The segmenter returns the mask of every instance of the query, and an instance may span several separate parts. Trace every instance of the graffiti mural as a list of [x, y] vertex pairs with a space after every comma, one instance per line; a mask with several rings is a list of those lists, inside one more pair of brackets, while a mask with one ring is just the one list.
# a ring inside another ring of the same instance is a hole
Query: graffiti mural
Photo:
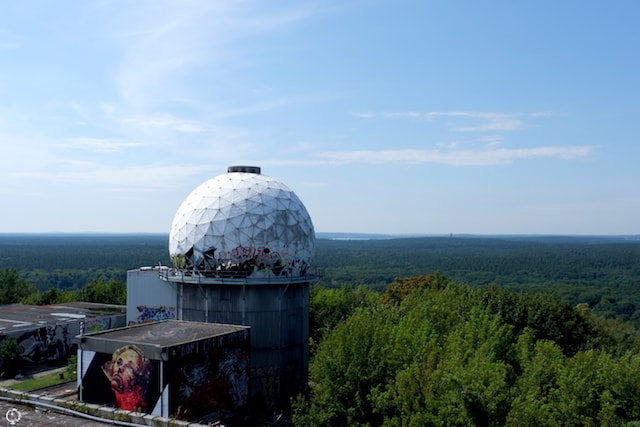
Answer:
[[72, 341], [73, 336], [69, 332], [69, 324], [52, 324], [30, 330], [21, 334], [16, 339], [18, 343], [23, 349], [23, 359], [28, 362], [51, 362], [64, 360], [69, 356], [72, 348]]
[[112, 356], [111, 360], [104, 363], [101, 367], [103, 372], [109, 381], [111, 389], [115, 397], [115, 406], [119, 409], [142, 412], [148, 407], [147, 395], [152, 371], [152, 365], [150, 360], [146, 358], [140, 349], [134, 345], [128, 345], [117, 350]]
[[246, 405], [249, 394], [249, 328], [173, 321], [169, 320], [144, 325], [85, 336], [82, 345], [78, 349], [81, 401], [162, 416], [172, 416], [188, 420], [193, 420], [219, 410], [236, 410]]
[[124, 314], [84, 319], [76, 321], [63, 323], [53, 323], [35, 326], [31, 329], [6, 333], [5, 336], [15, 339], [22, 349], [22, 357], [25, 362], [32, 363], [58, 363], [65, 362], [68, 357], [72, 355], [74, 348], [74, 337], [81, 333], [96, 332], [124, 326], [125, 322]]
[[249, 388], [249, 357], [247, 348], [233, 347], [216, 347], [206, 351], [187, 352], [184, 357], [180, 357], [181, 363], [171, 372], [174, 383], [172, 402], [181, 402], [175, 409], [177, 416], [191, 419], [200, 417], [214, 411], [223, 410], [232, 410], [242, 407], [247, 403]]
[[136, 345], [129, 344], [119, 348], [112, 354], [102, 353], [97, 353], [92, 356], [88, 366], [83, 367], [82, 386], [83, 401], [92, 403], [109, 405], [120, 409], [147, 413], [151, 411], [159, 397], [159, 361], [150, 360]]
[[140, 305], [136, 307], [138, 314], [134, 321], [130, 321], [129, 325], [158, 321], [175, 319], [175, 308], [171, 306], [152, 306]]
[[257, 273], [270, 273], [277, 277], [297, 277], [306, 276], [309, 266], [307, 262], [287, 252], [280, 252], [264, 246], [257, 247], [239, 246], [227, 252], [216, 253], [216, 249], [212, 248], [202, 253], [198, 252], [193, 248], [184, 255], [174, 257], [174, 268], [185, 268], [185, 274], [190, 275], [196, 272], [208, 277], [237, 278], [245, 278]]

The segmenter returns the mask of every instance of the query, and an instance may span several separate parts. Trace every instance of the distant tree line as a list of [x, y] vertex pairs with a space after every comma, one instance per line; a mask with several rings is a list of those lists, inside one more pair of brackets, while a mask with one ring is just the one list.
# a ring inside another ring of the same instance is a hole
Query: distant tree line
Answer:
[[30, 284], [41, 290], [56, 288], [60, 290], [78, 290], [92, 281], [100, 279], [106, 282], [114, 281], [125, 282], [127, 270], [160, 264], [169, 265], [168, 246], [168, 235], [88, 235], [0, 235], [0, 268], [12, 268], [18, 270], [23, 278]]
[[[321, 277], [320, 284], [328, 288], [359, 287], [382, 291], [397, 277], [411, 277], [439, 271], [457, 282], [476, 287], [494, 286], [517, 292], [543, 292], [551, 294], [571, 305], [586, 304], [590, 310], [608, 318], [632, 322], [640, 326], [640, 241], [616, 238], [526, 237], [517, 238], [422, 237], [369, 240], [317, 240], [315, 265]], [[13, 268], [30, 284], [42, 292], [54, 288], [63, 291], [76, 291], [95, 280], [125, 282], [127, 270], [158, 264], [169, 265], [168, 235], [0, 235], [0, 268]]]
[[54, 287], [41, 291], [26, 281], [17, 270], [10, 269], [0, 269], [0, 304], [12, 304], [16, 303], [34, 305], [44, 305], [80, 301], [122, 305], [126, 305], [126, 282], [113, 280], [94, 279], [81, 288], [73, 290], [61, 290]]
[[397, 277], [415, 276], [439, 271], [454, 280], [475, 287], [495, 286], [517, 292], [526, 291], [537, 291], [549, 293], [572, 305], [585, 304], [595, 312], [606, 317], [640, 324], [640, 240], [560, 238], [491, 239], [487, 238], [442, 238], [431, 237], [359, 241], [318, 240], [317, 264], [323, 277], [320, 283], [326, 287], [355, 286], [362, 285], [382, 291]]

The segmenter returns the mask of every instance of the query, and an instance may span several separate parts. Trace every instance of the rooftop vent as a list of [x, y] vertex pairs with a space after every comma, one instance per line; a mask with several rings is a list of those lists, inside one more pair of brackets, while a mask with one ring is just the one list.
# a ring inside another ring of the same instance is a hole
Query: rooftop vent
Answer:
[[261, 168], [256, 166], [248, 166], [238, 165], [236, 166], [229, 166], [227, 172], [229, 173], [238, 172], [249, 173], [260, 174], [261, 172]]

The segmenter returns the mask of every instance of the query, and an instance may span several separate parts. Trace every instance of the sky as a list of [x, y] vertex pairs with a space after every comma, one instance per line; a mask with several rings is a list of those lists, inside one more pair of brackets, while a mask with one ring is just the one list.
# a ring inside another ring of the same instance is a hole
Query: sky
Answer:
[[306, 205], [317, 232], [408, 234], [552, 234], [623, 235], [640, 233], [640, 25], [640, 3], [635, 0], [602, 1], [424, 0], [277, 1], [269, 0], [137, 0], [53, 1], [26, 0], [3, 3], [0, 18], [0, 227], [2, 233], [82, 232], [168, 233], [181, 201], [198, 185], [237, 164], [261, 166], [262, 173], [286, 183]]

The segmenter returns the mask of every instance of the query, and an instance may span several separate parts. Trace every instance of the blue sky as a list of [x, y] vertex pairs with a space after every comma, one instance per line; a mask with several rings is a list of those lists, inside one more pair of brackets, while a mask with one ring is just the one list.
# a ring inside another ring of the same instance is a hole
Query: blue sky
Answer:
[[193, 188], [234, 164], [256, 165], [294, 190], [309, 210], [317, 232], [525, 234], [638, 234], [640, 205], [640, 26], [640, 1], [405, 1], [401, 0], [235, 1], [41, 1], [3, 2], [0, 18], [0, 232], [168, 232], [179, 205]]

